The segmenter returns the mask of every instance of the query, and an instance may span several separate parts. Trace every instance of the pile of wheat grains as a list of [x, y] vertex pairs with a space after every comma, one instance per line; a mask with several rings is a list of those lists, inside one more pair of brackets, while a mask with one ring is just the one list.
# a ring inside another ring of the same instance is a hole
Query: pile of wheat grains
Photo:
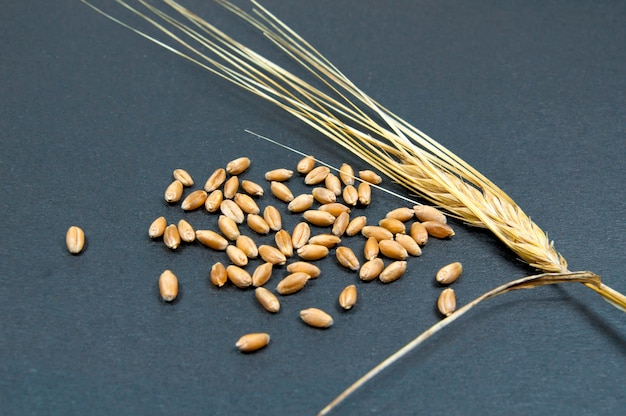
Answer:
[[[244, 290], [253, 290], [260, 305], [269, 313], [279, 313], [281, 304], [280, 298], [305, 290], [308, 282], [322, 274], [318, 263], [329, 259], [356, 273], [361, 281], [379, 280], [388, 284], [403, 276], [412, 257], [420, 256], [429, 237], [448, 239], [455, 234], [443, 214], [435, 208], [423, 205], [401, 206], [391, 210], [381, 219], [368, 218], [364, 209], [372, 203], [372, 186], [381, 184], [381, 177], [371, 170], [355, 171], [345, 162], [335, 175], [327, 166], [318, 165], [311, 155], [300, 160], [294, 169], [278, 168], [265, 172], [262, 179], [254, 181], [248, 179], [251, 162], [248, 157], [240, 157], [215, 170], [207, 179], [202, 189], [193, 189], [195, 181], [185, 169], [174, 169], [173, 180], [164, 193], [164, 201], [185, 211], [202, 210], [218, 218], [216, 229], [197, 229], [183, 218], [174, 225], [161, 215], [150, 224], [148, 234], [152, 240], [161, 240], [170, 250], [175, 250], [182, 244], [200, 244], [222, 255], [210, 268], [210, 281], [217, 288], [230, 284]], [[179, 278], [170, 270], [165, 270], [157, 281], [164, 305], [177, 299]], [[324, 310], [310, 307], [298, 312], [302, 321], [313, 328], [329, 328], [333, 323], [333, 317]], [[248, 353], [264, 348], [270, 341], [269, 333], [250, 333], [242, 336], [235, 344], [240, 351]], [[443, 287], [452, 284], [462, 273], [462, 264], [455, 262], [441, 268], [435, 278]], [[344, 310], [351, 310], [358, 298], [357, 284], [349, 284], [337, 296], [337, 301]], [[454, 290], [447, 288], [440, 293], [437, 305], [442, 315], [446, 316], [454, 312], [456, 304]], [[309, 192], [294, 195], [291, 184], [302, 179]], [[299, 218], [294, 228], [286, 229], [282, 220], [285, 214]], [[365, 239], [363, 250], [353, 250], [355, 238]]]

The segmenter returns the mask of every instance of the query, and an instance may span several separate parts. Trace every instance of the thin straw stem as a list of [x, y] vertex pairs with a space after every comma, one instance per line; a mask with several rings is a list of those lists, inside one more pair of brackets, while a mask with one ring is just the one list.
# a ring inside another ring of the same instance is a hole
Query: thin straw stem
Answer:
[[436, 323], [362, 376], [334, 399], [318, 413], [318, 416], [326, 415], [334, 409], [353, 393], [373, 378], [415, 349], [425, 341], [462, 316], [483, 301], [516, 289], [525, 289], [554, 284], [574, 282], [583, 283], [588, 286], [601, 290], [602, 284], [599, 276], [591, 272], [582, 271], [580, 272], [556, 273], [548, 273], [524, 277], [501, 285], [487, 292], [470, 302], [447, 317]]

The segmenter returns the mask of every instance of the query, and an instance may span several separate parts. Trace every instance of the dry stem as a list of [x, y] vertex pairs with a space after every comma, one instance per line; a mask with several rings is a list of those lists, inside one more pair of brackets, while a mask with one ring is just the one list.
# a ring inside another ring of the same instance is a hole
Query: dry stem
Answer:
[[462, 316], [483, 301], [513, 290], [534, 288], [547, 285], [574, 282], [582, 283], [600, 292], [605, 292], [607, 288], [602, 284], [599, 276], [589, 271], [554, 273], [548, 273], [530, 276], [511, 281], [497, 287], [473, 300], [446, 318], [436, 323], [379, 364], [352, 384], [319, 412], [317, 416], [326, 415], [334, 409], [350, 395], [367, 382], [390, 366], [415, 349], [425, 341], [438, 332]]

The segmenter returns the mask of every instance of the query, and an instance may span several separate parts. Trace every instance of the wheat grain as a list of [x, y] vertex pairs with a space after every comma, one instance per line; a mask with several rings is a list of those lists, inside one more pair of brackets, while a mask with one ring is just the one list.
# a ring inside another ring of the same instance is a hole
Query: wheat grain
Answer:
[[354, 183], [354, 171], [352, 167], [348, 164], [347, 163], [343, 163], [340, 168], [339, 174], [340, 178], [344, 185], [353, 185]]
[[271, 263], [275, 265], [282, 265], [286, 263], [286, 259], [285, 255], [281, 253], [278, 249], [272, 246], [266, 245], [260, 245], [258, 248], [259, 254], [264, 261]]
[[403, 222], [397, 219], [393, 218], [386, 218], [379, 221], [379, 226], [383, 227], [392, 233], [395, 234], [401, 233], [402, 234], [406, 232], [406, 228]]
[[342, 187], [340, 179], [335, 175], [331, 173], [329, 173], [325, 179], [324, 182], [326, 188], [332, 192], [335, 196], [336, 197], [341, 195], [342, 193]]
[[328, 248], [332, 248], [338, 245], [341, 241], [340, 237], [333, 234], [319, 234], [309, 238], [308, 244], [313, 244], [320, 245], [324, 246]]
[[384, 263], [382, 259], [378, 258], [373, 258], [362, 265], [359, 272], [359, 278], [364, 281], [370, 281], [376, 279], [384, 269]]
[[419, 245], [410, 235], [402, 234], [395, 234], [395, 240], [406, 250], [409, 255], [414, 256], [420, 256], [422, 253], [421, 247]]
[[160, 276], [158, 281], [159, 289], [160, 294], [163, 300], [167, 302], [171, 302], [175, 300], [178, 295], [179, 287], [177, 276], [170, 270], [165, 270]]
[[269, 181], [276, 181], [281, 182], [286, 181], [289, 179], [293, 176], [293, 171], [288, 169], [282, 168], [278, 168], [280, 169], [276, 169], [269, 171], [268, 170], [265, 174], [265, 179]]
[[226, 172], [232, 175], [238, 175], [242, 173], [249, 168], [251, 162], [249, 158], [245, 157], [241, 157], [227, 163], [226, 168]]
[[290, 274], [281, 280], [277, 285], [276, 290], [279, 294], [283, 295], [287, 295], [292, 294], [298, 292], [304, 288], [307, 282], [311, 278], [308, 274], [301, 272], [298, 272]]
[[363, 253], [366, 260], [372, 260], [377, 257], [379, 253], [379, 249], [378, 240], [374, 237], [369, 237], [366, 242], [363, 249]]
[[148, 234], [150, 238], [157, 238], [162, 236], [164, 232], [167, 225], [167, 223], [165, 217], [161, 216], [161, 217], [156, 218], [151, 224], [148, 231]]
[[350, 218], [348, 213], [344, 211], [337, 215], [332, 228], [331, 232], [335, 235], [339, 237], [343, 235], [347, 228], [350, 221]]
[[336, 257], [339, 263], [343, 266], [353, 271], [359, 270], [360, 264], [354, 252], [350, 248], [345, 246], [341, 246], [336, 249]]
[[287, 270], [292, 273], [301, 272], [308, 274], [312, 279], [317, 278], [321, 273], [320, 269], [316, 266], [308, 262], [302, 261], [298, 261], [287, 265]]
[[321, 245], [313, 244], [306, 244], [298, 249], [297, 248], [297, 253], [300, 258], [304, 260], [312, 261], [321, 259], [327, 256], [329, 251], [327, 247]]
[[438, 238], [449, 238], [455, 235], [454, 231], [448, 224], [442, 223], [438, 221], [426, 221], [421, 223], [425, 228], [430, 236]]
[[311, 192], [313, 197], [321, 204], [327, 204], [336, 202], [336, 196], [334, 192], [324, 187], [316, 187], [318, 188], [313, 188]]
[[394, 281], [400, 278], [404, 273], [406, 271], [407, 263], [406, 261], [394, 261], [382, 270], [378, 277], [381, 282], [385, 283], [389, 283]]
[[181, 203], [181, 208], [186, 211], [194, 210], [204, 205], [208, 196], [206, 191], [202, 190], [196, 190], [188, 195]]
[[218, 168], [211, 174], [205, 183], [204, 190], [208, 193], [212, 192], [218, 189], [225, 182], [226, 178], [226, 171], [222, 168]]
[[332, 225], [335, 220], [335, 216], [334, 216], [328, 212], [323, 211], [319, 210], [308, 210], [303, 213], [303, 217], [310, 223], [314, 225], [322, 227]]
[[287, 257], [292, 257], [294, 248], [292, 242], [291, 237], [286, 230], [279, 230], [275, 235], [275, 242], [278, 249]]
[[305, 175], [312, 171], [315, 165], [315, 160], [313, 156], [309, 155], [300, 160], [297, 164], [296, 169], [297, 172]]
[[237, 192], [239, 188], [239, 180], [238, 176], [233, 176], [229, 178], [229, 179], [225, 181], [223, 188], [223, 194], [224, 198], [228, 199], [232, 199]]
[[348, 225], [346, 229], [346, 235], [351, 236], [353, 236], [361, 232], [364, 227], [366, 226], [367, 222], [367, 217], [365, 216], [359, 216], [354, 218], [353, 218]]
[[256, 287], [263, 286], [271, 277], [273, 270], [273, 264], [270, 262], [266, 262], [256, 267], [252, 275], [252, 285]]
[[338, 202], [333, 202], [335, 203], [331, 203], [320, 205], [319, 210], [321, 211], [325, 211], [330, 213], [334, 216], [337, 217], [342, 213], [350, 213], [351, 209], [347, 206], [343, 204]]
[[255, 201], [249, 195], [240, 193], [236, 193], [233, 199], [237, 205], [241, 208], [244, 213], [251, 214], [260, 214], [260, 209]]
[[405, 260], [408, 256], [407, 250], [400, 244], [394, 240], [382, 240], [378, 242], [379, 248], [381, 254], [391, 259], [400, 260]]
[[244, 235], [239, 235], [236, 240], [235, 245], [240, 249], [246, 254], [248, 258], [252, 259], [258, 257], [258, 248], [256, 244], [253, 239], [248, 236]]
[[248, 265], [248, 258], [246, 254], [241, 249], [234, 245], [229, 245], [226, 249], [226, 253], [228, 257], [234, 265], [242, 267]]
[[220, 211], [226, 216], [230, 218], [238, 224], [244, 223], [245, 215], [241, 208], [232, 200], [228, 199], [224, 199], [220, 204]]
[[196, 230], [196, 239], [201, 243], [206, 246], [219, 251], [225, 250], [229, 244], [227, 239], [223, 237], [214, 231], [210, 230]]
[[276, 209], [273, 205], [269, 205], [265, 207], [263, 213], [263, 217], [266, 222], [269, 226], [272, 231], [279, 231], [282, 227], [282, 218], [280, 213], [277, 208]]
[[275, 313], [279, 312], [280, 308], [280, 301], [272, 292], [265, 288], [261, 287], [257, 287], [255, 290], [255, 295], [257, 299], [264, 309], [271, 313]]
[[227, 272], [225, 266], [220, 262], [216, 262], [212, 267], [210, 273], [210, 279], [213, 284], [218, 287], [222, 287], [226, 283], [228, 279]]
[[388, 212], [386, 215], [386, 218], [393, 218], [398, 220], [404, 222], [408, 221], [414, 217], [415, 213], [416, 212], [412, 209], [407, 207], [400, 207]]
[[357, 189], [352, 185], [346, 185], [343, 190], [342, 193], [342, 197], [346, 205], [354, 206], [357, 204], [359, 197]]
[[214, 213], [218, 211], [223, 201], [223, 193], [220, 189], [216, 189], [209, 194], [205, 202], [205, 207], [206, 211], [210, 213]]
[[352, 308], [356, 304], [358, 295], [357, 293], [357, 289], [355, 285], [349, 285], [343, 289], [339, 296], [338, 300], [340, 305], [343, 309], [348, 310]]
[[330, 169], [325, 166], [318, 166], [312, 170], [305, 176], [304, 181], [306, 185], [316, 185], [323, 182], [330, 173]]
[[247, 214], [247, 224], [249, 228], [259, 234], [268, 234], [270, 230], [269, 224], [263, 219], [263, 217], [257, 214]]
[[232, 241], [237, 240], [240, 236], [240, 232], [236, 222], [231, 218], [224, 215], [220, 215], [217, 223], [219, 229], [224, 236], [228, 239]]
[[313, 204], [314, 200], [314, 196], [310, 194], [301, 194], [296, 197], [291, 201], [289, 203], [287, 208], [290, 212], [297, 213], [303, 212], [309, 209]]
[[195, 239], [195, 231], [191, 224], [182, 218], [177, 225], [178, 232], [180, 236], [181, 241], [188, 243], [192, 243]]
[[365, 225], [361, 230], [361, 234], [367, 238], [374, 237], [377, 241], [385, 240], [389, 240], [393, 239], [393, 234], [388, 230], [382, 227], [378, 226], [369, 226]]
[[359, 184], [357, 191], [358, 198], [358, 202], [362, 205], [367, 206], [371, 203], [371, 188], [368, 182], [363, 182]]
[[173, 172], [173, 177], [175, 180], [179, 180], [185, 187], [190, 187], [194, 185], [194, 182], [191, 176], [186, 170], [182, 169], [175, 169]]
[[270, 341], [270, 335], [266, 333], [251, 333], [243, 336], [237, 341], [235, 345], [241, 352], [248, 353], [256, 351], [268, 345]]
[[311, 231], [309, 225], [305, 222], [299, 222], [294, 228], [291, 235], [292, 237], [292, 244], [295, 249], [298, 249], [304, 246], [309, 240]]
[[363, 171], [359, 171], [359, 178], [363, 180], [372, 184], [378, 185], [382, 182], [382, 178], [374, 172], [370, 170], [361, 170]]
[[422, 223], [418, 222], [414, 222], [410, 228], [410, 235], [420, 246], [424, 246], [428, 240], [428, 232]]
[[242, 180], [240, 185], [242, 189], [250, 195], [260, 197], [264, 195], [264, 191], [263, 187], [255, 182], [248, 180]]
[[164, 193], [164, 197], [165, 201], [169, 203], [173, 203], [177, 202], [181, 199], [183, 192], [183, 186], [182, 182], [178, 180], [174, 180], [166, 189]]
[[287, 203], [291, 202], [294, 198], [293, 194], [289, 188], [282, 182], [272, 181], [270, 185], [270, 189], [273, 195], [278, 199], [282, 201]]
[[440, 294], [437, 301], [437, 306], [441, 314], [445, 316], [449, 316], [455, 311], [456, 307], [456, 298], [454, 290], [451, 288], [445, 288]]
[[332, 316], [320, 309], [316, 308], [308, 308], [300, 312], [300, 316], [303, 321], [310, 326], [323, 329], [332, 326], [334, 322]]
[[436, 274], [436, 281], [441, 284], [446, 285], [451, 284], [457, 280], [461, 274], [463, 269], [461, 262], [453, 262], [439, 269]]
[[239, 288], [244, 289], [252, 285], [252, 279], [249, 273], [245, 270], [238, 266], [234, 265], [229, 265], [226, 269], [228, 278], [233, 284]]
[[176, 225], [175, 224], [171, 224], [166, 227], [163, 237], [163, 241], [166, 246], [171, 249], [174, 250], [178, 248], [181, 242], [180, 234]]
[[66, 233], [66, 246], [68, 250], [71, 254], [79, 254], [83, 250], [85, 242], [85, 238], [84, 231], [80, 227], [76, 226], [70, 226]]

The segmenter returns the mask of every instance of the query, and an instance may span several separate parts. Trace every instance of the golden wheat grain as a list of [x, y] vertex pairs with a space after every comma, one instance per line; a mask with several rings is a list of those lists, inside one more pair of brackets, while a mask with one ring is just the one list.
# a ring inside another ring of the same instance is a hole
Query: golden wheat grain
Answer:
[[208, 196], [206, 191], [202, 190], [196, 190], [188, 195], [181, 203], [181, 208], [186, 211], [194, 210], [204, 205]]
[[161, 216], [161, 217], [156, 218], [151, 224], [149, 228], [148, 234], [150, 238], [157, 238], [162, 236], [164, 232], [167, 225], [167, 223], [165, 217]]
[[292, 273], [301, 272], [308, 274], [312, 279], [316, 278], [320, 275], [321, 271], [319, 268], [311, 263], [303, 261], [298, 261], [287, 265], [287, 270]]
[[310, 155], [303, 158], [298, 162], [296, 166], [296, 170], [298, 173], [306, 175], [307, 174], [314, 168], [315, 164], [315, 160], [313, 156]]
[[242, 336], [236, 343], [235, 345], [241, 352], [248, 353], [256, 351], [268, 345], [270, 341], [270, 335], [266, 333], [251, 333]]
[[233, 284], [239, 288], [243, 289], [249, 287], [252, 283], [252, 279], [250, 275], [247, 271], [240, 267], [235, 265], [229, 265], [226, 269], [228, 278]]
[[461, 262], [453, 262], [439, 269], [436, 274], [436, 281], [441, 284], [446, 285], [451, 284], [457, 280], [461, 274], [463, 269]]
[[171, 302], [175, 300], [178, 295], [179, 287], [177, 276], [170, 270], [165, 270], [160, 276], [158, 281], [159, 289], [160, 294], [163, 300], [167, 302]]
[[180, 237], [181, 240], [187, 243], [192, 243], [195, 239], [195, 230], [188, 221], [182, 219], [178, 222], [177, 226]]
[[166, 189], [164, 193], [164, 197], [165, 201], [169, 203], [173, 203], [177, 202], [181, 199], [183, 192], [183, 186], [182, 182], [178, 180], [174, 180]]
[[346, 235], [351, 236], [353, 236], [361, 232], [364, 227], [366, 226], [367, 222], [367, 217], [365, 216], [359, 216], [354, 218], [349, 222], [349, 223], [346, 229]]
[[210, 213], [214, 213], [218, 211], [223, 201], [223, 193], [220, 189], [216, 189], [209, 194], [205, 202], [205, 207], [206, 211]]
[[209, 193], [214, 191], [220, 187], [224, 183], [226, 179], [226, 173], [225, 169], [221, 168], [217, 168], [209, 177], [205, 183], [204, 190]]
[[288, 169], [280, 168], [265, 172], [265, 179], [269, 181], [276, 181], [281, 182], [286, 181], [293, 176], [293, 171]]
[[233, 176], [229, 178], [229, 179], [225, 181], [223, 188], [223, 194], [224, 198], [228, 199], [232, 199], [237, 192], [239, 188], [239, 180], [238, 176]]
[[340, 305], [343, 309], [348, 310], [352, 308], [356, 304], [358, 295], [357, 293], [357, 289], [355, 285], [349, 285], [343, 289], [339, 296], [338, 301]]
[[273, 270], [273, 264], [270, 262], [265, 262], [254, 269], [252, 276], [252, 285], [256, 287], [263, 286], [271, 277]]
[[175, 169], [173, 172], [173, 177], [175, 180], [179, 180], [185, 187], [190, 187], [194, 185], [194, 182], [191, 176], [186, 170], [182, 169]]
[[226, 172], [232, 175], [238, 175], [242, 173], [249, 168], [251, 162], [249, 158], [245, 157], [241, 157], [227, 163], [226, 168]]
[[83, 250], [85, 242], [85, 238], [84, 231], [80, 227], [76, 226], [70, 226], [66, 233], [66, 246], [69, 252], [73, 254], [79, 254]]
[[257, 299], [264, 309], [271, 313], [275, 313], [279, 312], [280, 308], [280, 301], [272, 292], [265, 288], [261, 287], [257, 287], [255, 290], [255, 295]]
[[264, 191], [263, 187], [255, 182], [248, 180], [242, 180], [240, 185], [242, 189], [250, 195], [259, 197], [264, 195]]
[[222, 287], [226, 283], [228, 279], [226, 268], [221, 262], [216, 262], [212, 267], [210, 273], [210, 279], [213, 284], [218, 287]]

